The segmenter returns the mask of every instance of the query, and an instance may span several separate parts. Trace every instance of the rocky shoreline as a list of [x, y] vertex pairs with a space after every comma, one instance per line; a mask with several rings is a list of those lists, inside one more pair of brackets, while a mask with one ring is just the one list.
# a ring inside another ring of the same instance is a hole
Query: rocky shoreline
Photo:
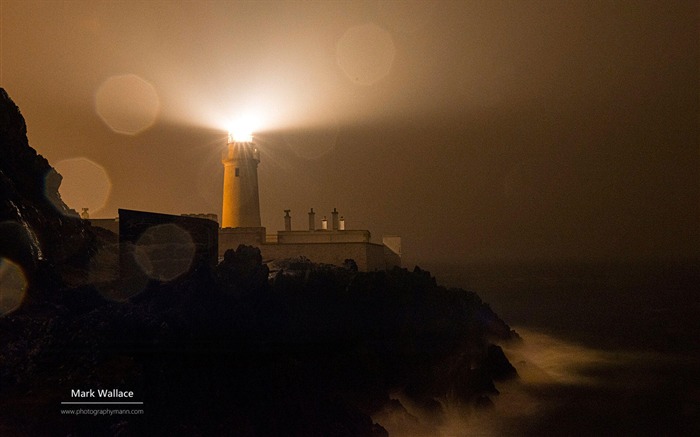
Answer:
[[[0, 257], [19, 266], [27, 280], [21, 307], [0, 317], [0, 435], [110, 435], [169, 434], [268, 436], [291, 435], [318, 436], [380, 436], [388, 434], [371, 416], [388, 407], [399, 408], [394, 392], [439, 415], [443, 398], [451, 398], [469, 405], [489, 406], [489, 397], [498, 394], [494, 381], [518, 377], [497, 343], [520, 339], [474, 292], [440, 286], [434, 277], [419, 268], [363, 273], [347, 268], [316, 264], [302, 258], [278, 263], [278, 270], [272, 275], [255, 247], [242, 246], [228, 253], [215, 269], [194, 271], [168, 282], [150, 281], [139, 292], [123, 302], [109, 299], [128, 284], [116, 274], [94, 274], [100, 252], [113, 250], [114, 238], [94, 230], [59, 201], [60, 176], [28, 145], [25, 123], [18, 109], [2, 89], [0, 93], [0, 145], [3, 159], [0, 165]], [[104, 390], [133, 391], [133, 399], [143, 403], [144, 414], [136, 416], [82, 417], [60, 414], [62, 403], [71, 400], [71, 390]], [[96, 284], [94, 277], [113, 278]]]

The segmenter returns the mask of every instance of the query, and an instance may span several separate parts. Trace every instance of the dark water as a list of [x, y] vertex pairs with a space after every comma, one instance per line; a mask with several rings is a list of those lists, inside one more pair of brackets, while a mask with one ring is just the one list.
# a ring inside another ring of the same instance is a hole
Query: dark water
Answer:
[[501, 317], [522, 335], [523, 345], [503, 348], [520, 375], [520, 380], [498, 385], [501, 394], [494, 399], [495, 408], [484, 411], [469, 411], [445, 401], [448, 412], [447, 419], [432, 421], [422, 417], [419, 411], [411, 411], [419, 420], [415, 427], [387, 426], [392, 435], [492, 436], [507, 435], [557, 436], [562, 435], [646, 435], [653, 436], [700, 435], [700, 267], [691, 265], [636, 264], [538, 265], [474, 265], [425, 265], [445, 286], [458, 286], [476, 291]]
[[467, 265], [434, 265], [428, 267], [442, 285], [463, 287], [475, 291], [509, 324], [542, 330], [598, 348], [613, 349], [633, 349], [687, 352], [700, 349], [700, 266], [672, 264], [613, 264], [505, 265], [471, 264]]

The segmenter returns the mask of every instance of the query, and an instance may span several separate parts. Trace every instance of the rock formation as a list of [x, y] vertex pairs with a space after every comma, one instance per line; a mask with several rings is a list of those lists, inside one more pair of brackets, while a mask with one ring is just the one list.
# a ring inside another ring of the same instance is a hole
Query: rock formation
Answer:
[[[25, 304], [21, 310], [0, 317], [0, 435], [118, 435], [355, 436], [387, 436], [387, 432], [371, 416], [387, 407], [401, 411], [401, 405], [391, 397], [397, 392], [439, 416], [444, 398], [455, 398], [466, 404], [489, 406], [488, 396], [498, 393], [493, 380], [515, 376], [515, 371], [495, 343], [519, 338], [474, 292], [441, 287], [427, 271], [396, 268], [386, 272], [358, 272], [349, 261], [345, 268], [315, 264], [304, 259], [281, 262], [272, 281], [258, 249], [243, 246], [227, 253], [223, 261], [209, 271], [200, 269], [168, 281], [149, 280], [139, 292], [122, 303], [103, 298], [86, 271], [95, 248], [113, 245], [96, 243], [95, 233], [60, 201], [57, 190], [61, 177], [27, 143], [25, 122], [4, 90], [0, 94], [0, 256], [13, 260], [29, 273], [29, 287], [42, 305]], [[60, 415], [61, 401], [70, 401], [74, 389], [101, 389], [133, 391], [135, 400], [144, 402], [145, 415], [96, 417]], [[111, 282], [112, 292], [123, 285], [123, 278]]]
[[19, 110], [4, 89], [0, 89], [0, 186], [0, 256], [19, 264], [29, 279], [29, 300], [42, 296], [47, 284], [62, 278], [71, 279], [71, 272], [83, 272], [95, 250], [94, 237], [84, 222], [62, 202], [58, 190], [62, 177], [49, 165], [48, 161], [29, 146], [25, 121]]

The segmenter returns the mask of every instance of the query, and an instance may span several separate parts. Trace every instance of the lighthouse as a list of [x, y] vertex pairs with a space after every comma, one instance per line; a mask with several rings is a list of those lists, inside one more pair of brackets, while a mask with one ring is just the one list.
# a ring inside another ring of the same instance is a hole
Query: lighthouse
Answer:
[[253, 141], [252, 134], [241, 138], [229, 133], [227, 148], [224, 152], [222, 158], [224, 169], [223, 204], [221, 227], [226, 228], [261, 227], [257, 169], [260, 160], [259, 152]]

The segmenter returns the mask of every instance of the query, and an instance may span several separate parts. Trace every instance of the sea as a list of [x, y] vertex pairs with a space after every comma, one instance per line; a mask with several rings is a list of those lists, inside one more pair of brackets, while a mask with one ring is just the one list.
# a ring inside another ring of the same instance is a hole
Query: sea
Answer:
[[384, 417], [382, 424], [393, 436], [700, 436], [700, 266], [696, 263], [491, 263], [425, 264], [420, 267], [429, 270], [441, 285], [472, 290], [521, 336], [522, 342], [501, 345], [518, 372], [518, 379], [495, 384], [500, 394], [492, 397], [493, 407], [476, 409], [442, 400], [446, 414], [439, 418], [427, 416], [407, 403], [406, 408], [415, 420], [411, 423]]

